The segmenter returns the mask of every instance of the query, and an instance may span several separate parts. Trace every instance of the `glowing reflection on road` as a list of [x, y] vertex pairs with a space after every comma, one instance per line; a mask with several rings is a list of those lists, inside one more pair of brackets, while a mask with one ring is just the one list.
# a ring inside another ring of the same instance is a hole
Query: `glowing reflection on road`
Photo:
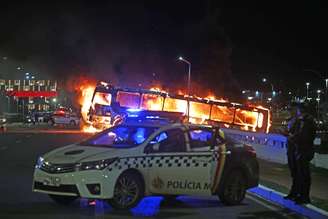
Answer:
[[163, 197], [159, 196], [150, 196], [152, 197], [147, 197], [142, 200], [141, 201], [136, 207], [130, 210], [133, 216], [142, 216], [146, 217], [154, 216], [158, 213], [160, 206], [161, 200], [162, 202]]
[[117, 213], [127, 215], [139, 217], [149, 217], [158, 216], [160, 213], [161, 206], [164, 210], [164, 208], [175, 206], [174, 207], [192, 208], [205, 207], [216, 207], [221, 205], [218, 199], [211, 199], [203, 198], [188, 196], [178, 196], [176, 201], [172, 201], [166, 202], [163, 196], [150, 196], [142, 199], [138, 205], [132, 209], [128, 210], [115, 211], [106, 201], [98, 200], [94, 200], [80, 199], [80, 208], [94, 208], [94, 214], [98, 216], [108, 214], [108, 215]]

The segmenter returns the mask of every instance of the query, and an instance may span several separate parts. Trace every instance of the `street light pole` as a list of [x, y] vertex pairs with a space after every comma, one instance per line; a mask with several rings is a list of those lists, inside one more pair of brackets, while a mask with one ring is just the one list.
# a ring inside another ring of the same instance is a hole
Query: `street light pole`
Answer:
[[184, 62], [188, 64], [188, 76], [187, 93], [188, 97], [187, 104], [187, 113], [188, 121], [189, 123], [190, 113], [190, 105], [189, 101], [190, 93], [190, 88], [191, 84], [190, 86], [191, 80], [191, 63], [182, 57], [180, 55], [179, 60]]
[[321, 90], [317, 90], [317, 100], [316, 98], [317, 102], [317, 117], [319, 121], [320, 115], [319, 117], [320, 113], [320, 96]]
[[275, 94], [274, 90], [274, 86], [269, 80], [269, 83], [267, 78], [262, 78], [262, 82], [264, 83], [268, 82], [271, 86], [271, 90], [272, 100], [274, 98]]
[[325, 81], [325, 101], [328, 101], [328, 78], [326, 78]]
[[310, 83], [308, 82], [306, 82], [306, 100], [308, 100], [308, 95], [309, 87]]

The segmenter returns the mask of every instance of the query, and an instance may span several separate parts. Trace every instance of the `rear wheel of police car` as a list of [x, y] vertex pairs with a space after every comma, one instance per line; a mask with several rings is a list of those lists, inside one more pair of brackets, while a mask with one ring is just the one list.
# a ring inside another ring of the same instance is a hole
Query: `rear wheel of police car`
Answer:
[[109, 201], [113, 208], [118, 209], [129, 209], [135, 207], [139, 202], [142, 198], [144, 194], [144, 186], [142, 178], [137, 173], [131, 172], [130, 171], [124, 173], [120, 176], [116, 182], [114, 190], [114, 197], [111, 199]]
[[58, 204], [62, 205], [66, 205], [70, 204], [76, 200], [78, 198], [74, 196], [67, 196], [55, 195], [49, 194], [49, 196], [52, 200]]
[[240, 170], [234, 170], [229, 174], [228, 174], [224, 182], [222, 187], [219, 192], [219, 197], [221, 201], [222, 202], [227, 205], [237, 205], [241, 203], [245, 197], [246, 192], [247, 180], [242, 171]]

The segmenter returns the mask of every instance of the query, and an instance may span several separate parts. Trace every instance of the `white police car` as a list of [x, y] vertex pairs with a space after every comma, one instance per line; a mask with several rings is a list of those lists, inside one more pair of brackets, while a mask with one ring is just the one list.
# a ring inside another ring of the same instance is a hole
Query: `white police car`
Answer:
[[156, 195], [172, 196], [181, 195], [218, 195], [222, 202], [230, 205], [239, 204], [244, 198], [247, 189], [258, 185], [258, 165], [254, 150], [249, 146], [234, 143], [227, 139], [223, 138], [223, 133], [217, 128], [209, 126], [184, 124], [180, 123], [169, 124], [160, 122], [143, 121], [122, 124], [104, 131], [83, 142], [56, 149], [38, 158], [33, 179], [33, 191], [48, 194], [54, 201], [64, 204], [70, 203], [79, 197], [93, 199], [107, 199], [114, 208], [124, 209], [135, 207], [143, 196]]
[[64, 111], [56, 111], [51, 117], [48, 122], [48, 124], [55, 125], [55, 124], [68, 125], [75, 126], [80, 124], [80, 118], [76, 115], [78, 114], [70, 112]]

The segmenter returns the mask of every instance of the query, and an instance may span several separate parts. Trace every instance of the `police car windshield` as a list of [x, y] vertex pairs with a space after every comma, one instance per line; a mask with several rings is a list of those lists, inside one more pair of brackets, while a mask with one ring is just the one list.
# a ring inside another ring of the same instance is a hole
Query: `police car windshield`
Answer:
[[116, 148], [129, 148], [137, 146], [143, 143], [157, 128], [155, 127], [132, 126], [127, 126], [121, 125], [122, 126], [117, 126], [110, 129], [106, 130], [91, 138], [84, 142], [80, 143], [80, 145], [87, 146], [107, 147]]

